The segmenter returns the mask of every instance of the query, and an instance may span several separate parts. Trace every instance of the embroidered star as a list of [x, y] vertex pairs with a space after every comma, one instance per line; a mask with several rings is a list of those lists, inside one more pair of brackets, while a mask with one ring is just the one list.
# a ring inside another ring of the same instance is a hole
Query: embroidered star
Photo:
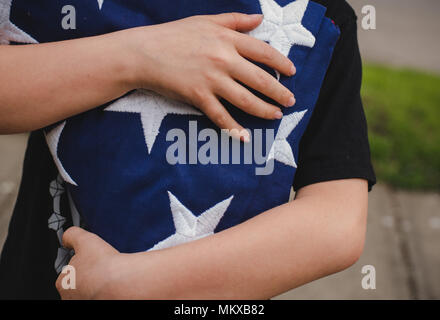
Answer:
[[118, 100], [105, 109], [105, 111], [139, 113], [141, 120], [144, 133], [144, 137], [148, 152], [151, 153], [153, 146], [163, 119], [169, 114], [188, 115], [201, 115], [203, 114], [193, 107], [184, 103], [169, 99], [150, 91], [144, 90], [136, 90], [136, 91]]
[[197, 217], [188, 209], [170, 192], [168, 192], [171, 210], [176, 231], [174, 234], [157, 244], [149, 250], [157, 250], [167, 248], [202, 238], [213, 234], [215, 229], [229, 206], [233, 198], [233, 196], [220, 202]]
[[76, 182], [72, 179], [63, 166], [58, 156], [58, 148], [59, 140], [66, 123], [65, 121], [47, 133], [46, 134], [46, 140], [55, 163], [61, 176], [63, 180], [73, 185], [77, 186]]
[[285, 116], [282, 120], [274, 142], [269, 152], [267, 159], [267, 161], [273, 159], [295, 168], [297, 167], [292, 149], [290, 145], [287, 141], [288, 137], [291, 133], [302, 120], [307, 110], [299, 112], [295, 112], [289, 115]]
[[10, 21], [10, 12], [11, 8], [12, 0], [5, 0], [0, 2], [0, 44], [9, 44], [10, 42], [25, 43], [36, 43], [38, 42], [25, 32], [20, 29], [16, 26]]
[[263, 14], [263, 22], [255, 29], [248, 34], [256, 38], [267, 42], [282, 53], [283, 55], [288, 56], [290, 50], [293, 45], [300, 45], [309, 47], [313, 47], [316, 40], [312, 33], [301, 24], [308, 5], [309, 0], [297, 0], [288, 4], [284, 7], [280, 7], [275, 0], [260, 0], [261, 9]]
[[104, 0], [97, 0], [100, 11], [101, 10], [104, 2]]

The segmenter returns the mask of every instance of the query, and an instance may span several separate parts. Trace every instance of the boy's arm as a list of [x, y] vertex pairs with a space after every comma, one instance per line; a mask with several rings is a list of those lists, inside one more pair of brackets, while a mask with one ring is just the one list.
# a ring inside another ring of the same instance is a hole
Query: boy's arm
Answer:
[[293, 75], [295, 70], [291, 61], [266, 43], [239, 32], [253, 29], [259, 25], [262, 15], [228, 14], [192, 17], [164, 24], [129, 29], [100, 36], [50, 43], [29, 45], [0, 46], [0, 134], [35, 130], [109, 102], [136, 88], [149, 89], [170, 97], [192, 103], [202, 111], [222, 129], [243, 129], [229, 114], [217, 98], [222, 97], [250, 114], [267, 119], [275, 119], [281, 117], [280, 108], [264, 101], [240, 84], [237, 80], [263, 93], [284, 106], [294, 105], [293, 94], [266, 71], [249, 62], [246, 58], [263, 63], [287, 75]]
[[319, 183], [302, 188], [294, 201], [268, 211], [239, 225], [200, 240], [163, 250], [132, 254], [120, 254], [97, 236], [77, 228], [71, 228], [64, 235], [63, 240], [66, 246], [74, 248], [76, 253], [70, 263], [76, 268], [76, 290], [62, 290], [62, 274], [56, 284], [63, 298], [170, 299], [266, 299], [319, 278], [342, 270], [352, 265], [360, 256], [364, 243], [368, 202], [367, 181], [357, 179], [349, 179]]
[[74, 40], [41, 44], [0, 46], [0, 134], [32, 131], [88, 110], [116, 98], [133, 89], [133, 73], [130, 68], [130, 63], [124, 60], [123, 56], [127, 51], [127, 41], [120, 41], [124, 38], [120, 32], [106, 35]]

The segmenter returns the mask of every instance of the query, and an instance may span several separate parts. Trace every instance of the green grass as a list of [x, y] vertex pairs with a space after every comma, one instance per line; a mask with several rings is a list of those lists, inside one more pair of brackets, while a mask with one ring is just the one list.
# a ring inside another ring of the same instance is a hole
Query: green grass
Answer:
[[440, 77], [412, 70], [392, 69], [387, 67], [367, 64], [364, 68], [364, 75], [362, 93], [368, 123], [372, 158], [379, 181], [386, 182], [396, 187], [408, 189], [440, 190]]

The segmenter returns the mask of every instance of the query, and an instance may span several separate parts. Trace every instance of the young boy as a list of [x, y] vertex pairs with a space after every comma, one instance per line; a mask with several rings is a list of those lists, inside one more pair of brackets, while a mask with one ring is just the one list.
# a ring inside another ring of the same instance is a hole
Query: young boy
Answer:
[[[249, 63], [247, 59], [262, 63], [286, 76], [295, 74], [293, 63], [282, 54], [265, 43], [238, 32], [252, 31], [261, 23], [261, 17], [238, 14], [225, 14], [189, 18], [169, 23], [111, 33], [112, 27], [101, 26], [90, 31], [90, 35], [105, 35], [64, 42], [0, 48], [0, 115], [0, 128], [3, 133], [33, 131], [28, 143], [20, 191], [0, 263], [0, 298], [58, 298], [55, 286], [57, 275], [53, 267], [58, 251], [58, 241], [54, 232], [47, 227], [47, 222], [53, 213], [53, 197], [48, 192], [50, 183], [56, 179], [59, 170], [52, 159], [41, 128], [104, 104], [138, 88], [147, 88], [168, 97], [188, 102], [196, 106], [221, 128], [242, 130], [241, 125], [228, 113], [218, 99], [222, 97], [249, 114], [271, 120], [279, 119], [280, 106], [294, 105], [293, 93], [263, 70]], [[368, 189], [376, 182], [370, 162], [366, 125], [360, 98], [361, 64], [356, 35], [356, 17], [346, 1], [317, 1], [328, 8], [326, 14], [339, 27], [341, 34], [333, 54], [314, 112], [300, 145], [298, 167], [293, 186], [297, 193], [295, 201], [273, 208], [241, 224], [196, 241], [164, 250], [145, 253], [122, 254], [99, 237], [78, 228], [73, 228], [64, 233], [63, 244], [76, 251], [71, 263], [77, 270], [77, 290], [64, 290], [58, 285], [62, 298], [268, 298], [311, 281], [346, 268], [355, 262], [361, 253], [365, 234]], [[2, 21], [2, 42], [35, 43], [34, 37], [43, 42], [48, 26], [42, 26], [31, 35], [9, 21], [9, 10], [6, 21]], [[239, 82], [268, 96], [276, 103], [265, 102], [246, 89]], [[11, 18], [22, 15], [25, 6], [14, 0]], [[3, 1], [3, 12], [10, 8], [10, 1]], [[195, 58], [193, 48], [202, 48]], [[60, 33], [58, 40], [66, 40], [65, 34]], [[111, 0], [99, 4], [106, 6]]]

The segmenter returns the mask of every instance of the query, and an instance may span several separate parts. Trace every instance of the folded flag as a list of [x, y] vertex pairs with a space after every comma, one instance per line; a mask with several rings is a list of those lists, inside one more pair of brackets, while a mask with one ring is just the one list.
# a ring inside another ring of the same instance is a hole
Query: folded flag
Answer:
[[[194, 107], [145, 90], [136, 90], [108, 104], [61, 122], [46, 129], [47, 142], [62, 179], [55, 180], [51, 190], [54, 197], [67, 190], [73, 211], [78, 212], [84, 227], [100, 236], [121, 252], [135, 252], [169, 247], [200, 238], [231, 227], [288, 201], [298, 162], [299, 143], [312, 115], [339, 33], [338, 28], [325, 15], [326, 8], [311, 1], [303, 0], [233, 0], [211, 1], [202, 0], [182, 1], [137, 0], [59, 1], [55, 5], [52, 0], [14, 0], [11, 7], [10, 0], [0, 11], [9, 23], [7, 37], [0, 40], [26, 43], [31, 41], [46, 42], [96, 35], [138, 26], [157, 24], [199, 14], [215, 14], [227, 12], [262, 13], [264, 17], [262, 24], [248, 34], [270, 44], [293, 61], [298, 73], [293, 77], [286, 77], [264, 67], [295, 94], [297, 103], [294, 108], [282, 108], [285, 117], [278, 121], [269, 121], [250, 116], [222, 101], [235, 119], [251, 132], [252, 142], [245, 144], [226, 139], [210, 120]], [[67, 30], [50, 25], [47, 21], [59, 21], [60, 9], [64, 4], [75, 6], [77, 16], [76, 30]], [[59, 233], [63, 222], [55, 214], [50, 221], [50, 226]], [[234, 160], [234, 149], [239, 151], [239, 157]], [[257, 148], [263, 160], [256, 159]], [[272, 140], [266, 132], [274, 132]], [[263, 168], [273, 167], [268, 173]]]

